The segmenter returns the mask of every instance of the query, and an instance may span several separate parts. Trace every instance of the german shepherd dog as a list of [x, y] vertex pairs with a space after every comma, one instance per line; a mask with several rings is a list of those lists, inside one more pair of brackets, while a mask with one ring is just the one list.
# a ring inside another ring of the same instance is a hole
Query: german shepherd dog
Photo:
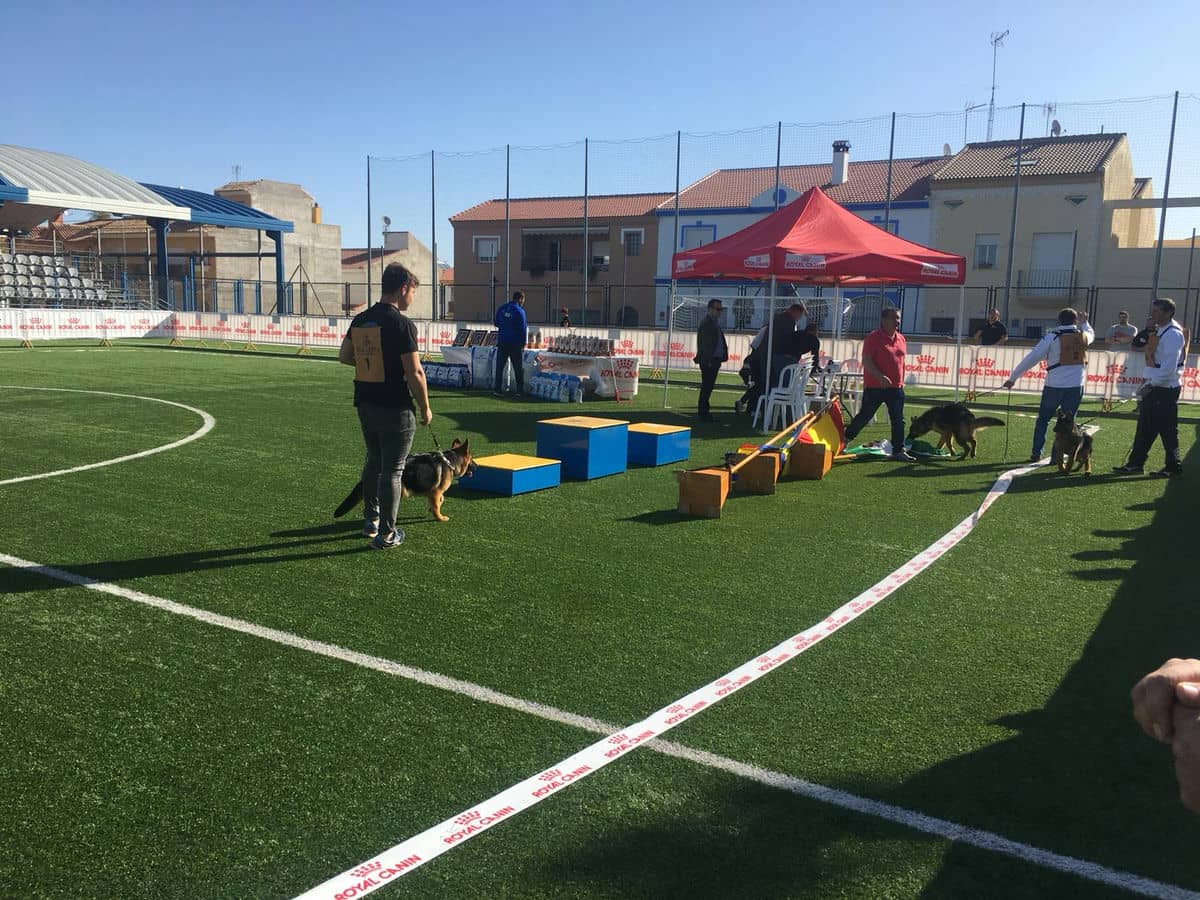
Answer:
[[1082, 468], [1086, 478], [1092, 474], [1091, 459], [1093, 449], [1093, 436], [1084, 431], [1082, 427], [1076, 424], [1072, 413], [1060, 410], [1054, 428], [1054, 438], [1051, 461], [1060, 474], [1069, 474]]
[[[469, 442], [455, 439], [448, 451], [417, 454], [407, 457], [402, 474], [402, 485], [401, 498], [417, 495], [425, 496], [434, 519], [440, 522], [449, 521], [449, 517], [442, 514], [441, 509], [444, 495], [451, 485], [454, 478], [473, 473], [477, 467], [472, 458]], [[335, 518], [341, 518], [363, 499], [361, 479], [337, 508], [334, 514]]]
[[940, 436], [938, 448], [944, 447], [953, 454], [955, 450], [953, 440], [957, 439], [962, 449], [962, 458], [976, 457], [976, 442], [975, 433], [982, 428], [991, 427], [1004, 427], [1005, 423], [995, 417], [976, 417], [964, 403], [953, 403], [932, 407], [921, 415], [911, 419], [908, 439], [910, 440], [935, 430]]

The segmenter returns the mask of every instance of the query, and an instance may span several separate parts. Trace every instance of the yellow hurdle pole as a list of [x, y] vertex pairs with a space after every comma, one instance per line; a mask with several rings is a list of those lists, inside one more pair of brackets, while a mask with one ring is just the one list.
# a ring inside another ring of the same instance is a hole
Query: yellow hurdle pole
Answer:
[[806, 426], [816, 419], [816, 415], [810, 412], [777, 434], [773, 436], [757, 449], [729, 468], [731, 474], [735, 473], [753, 459], [762, 454], [764, 446], [769, 445], [775, 441], [781, 439], [792, 431]]

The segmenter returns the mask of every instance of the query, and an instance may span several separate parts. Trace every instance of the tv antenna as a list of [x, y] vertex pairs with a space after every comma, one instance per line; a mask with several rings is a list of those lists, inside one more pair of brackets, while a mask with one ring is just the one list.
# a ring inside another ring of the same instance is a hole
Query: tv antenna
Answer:
[[983, 108], [987, 103], [972, 104], [969, 100], [964, 106], [964, 137], [963, 142], [964, 148], [968, 141], [968, 125], [969, 115], [972, 111]]
[[1043, 105], [1043, 110], [1046, 122], [1047, 134], [1051, 134], [1051, 122], [1057, 110], [1055, 102], [1048, 102]]
[[993, 133], [994, 113], [994, 105], [996, 82], [997, 52], [999, 47], [1003, 46], [1004, 39], [1010, 34], [1010, 30], [1006, 30], [1002, 32], [992, 32], [990, 38], [990, 42], [993, 48], [993, 69], [991, 89], [991, 97], [989, 105], [989, 115], [987, 133], [987, 140], [991, 142]]

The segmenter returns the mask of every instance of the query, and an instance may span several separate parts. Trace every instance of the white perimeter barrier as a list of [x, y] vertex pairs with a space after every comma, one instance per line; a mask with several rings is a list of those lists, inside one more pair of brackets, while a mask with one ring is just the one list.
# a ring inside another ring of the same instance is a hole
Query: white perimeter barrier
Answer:
[[[349, 325], [348, 318], [247, 315], [156, 310], [108, 310], [0, 309], [0, 340], [172, 338], [241, 344], [303, 346], [337, 349]], [[1028, 348], [1000, 346], [983, 347], [912, 341], [908, 343], [906, 382], [910, 386], [954, 388], [957, 371], [961, 389], [981, 393], [999, 389]], [[672, 334], [651, 330], [538, 326], [542, 339], [566, 334], [614, 339], [616, 356], [637, 358], [643, 367], [665, 370], [669, 354], [672, 370], [694, 370], [695, 334]], [[1089, 350], [1086, 396], [1117, 400], [1129, 398], [1143, 382], [1144, 358], [1140, 351]], [[459, 327], [471, 327], [474, 323], [415, 320], [420, 352], [433, 354], [452, 342]], [[1200, 371], [1195, 354], [1189, 356], [1183, 376], [1181, 400], [1200, 403]], [[841, 360], [861, 360], [861, 340], [822, 340], [822, 352]], [[749, 334], [727, 335], [730, 357], [723, 370], [736, 373], [749, 351]], [[1044, 362], [1023, 375], [1017, 389], [1039, 392], [1046, 373]]]

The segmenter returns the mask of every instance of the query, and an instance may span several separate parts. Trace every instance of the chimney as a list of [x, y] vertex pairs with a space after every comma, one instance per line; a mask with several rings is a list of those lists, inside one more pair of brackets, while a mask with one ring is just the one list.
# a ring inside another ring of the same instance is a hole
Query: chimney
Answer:
[[833, 143], [832, 171], [830, 181], [831, 185], [839, 185], [845, 183], [848, 179], [849, 153], [851, 145], [848, 141], [841, 140]]

